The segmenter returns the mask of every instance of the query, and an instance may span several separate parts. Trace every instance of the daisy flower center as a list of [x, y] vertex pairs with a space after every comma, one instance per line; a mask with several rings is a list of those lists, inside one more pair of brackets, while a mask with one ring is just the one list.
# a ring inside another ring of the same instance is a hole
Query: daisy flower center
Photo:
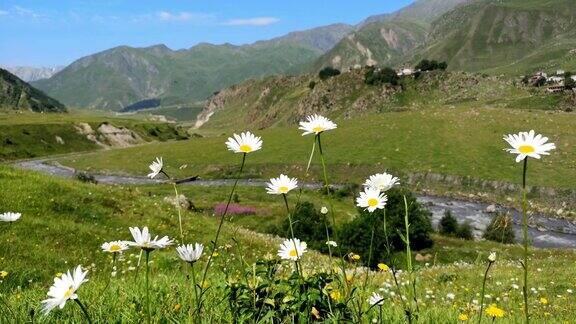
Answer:
[[286, 186], [282, 186], [278, 188], [279, 192], [283, 193], [287, 193], [289, 190], [290, 189]]
[[521, 153], [525, 154], [529, 154], [535, 152], [535, 148], [531, 145], [521, 145], [523, 146], [519, 146], [518, 151]]
[[296, 249], [291, 249], [293, 250], [290, 250], [288, 254], [289, 254], [290, 257], [298, 257], [298, 253], [297, 253]]
[[241, 144], [243, 145], [240, 145], [239, 149], [241, 152], [248, 153], [252, 151], [252, 149], [250, 145], [246, 144]]
[[374, 198], [370, 198], [367, 203], [368, 203], [368, 206], [373, 207], [374, 207], [378, 205], [378, 200]]
[[312, 131], [316, 133], [320, 133], [320, 132], [324, 131], [324, 127], [320, 126], [315, 126], [317, 127], [313, 127], [312, 130]]
[[111, 246], [110, 249], [111, 252], [117, 252], [121, 250], [121, 247], [118, 245], [115, 244]]
[[73, 286], [70, 286], [68, 290], [64, 293], [64, 298], [68, 299], [69, 298], [74, 294], [74, 291]]

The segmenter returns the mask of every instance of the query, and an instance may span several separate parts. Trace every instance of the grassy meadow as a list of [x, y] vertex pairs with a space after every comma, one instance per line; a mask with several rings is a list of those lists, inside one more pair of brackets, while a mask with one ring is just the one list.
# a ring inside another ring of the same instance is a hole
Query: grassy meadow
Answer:
[[[564, 189], [574, 189], [576, 153], [573, 149], [576, 140], [575, 117], [570, 113], [516, 110], [493, 108], [475, 108], [465, 105], [454, 108], [428, 109], [381, 114], [339, 121], [339, 128], [323, 139], [333, 182], [346, 182], [359, 183], [368, 175], [386, 170], [405, 176], [412, 174], [441, 174], [476, 180], [491, 180], [517, 184], [521, 183], [521, 169], [503, 149], [506, 145], [501, 136], [524, 129], [533, 129], [543, 131], [558, 147], [554, 154], [545, 159], [530, 162], [530, 177], [528, 185]], [[233, 167], [239, 162], [237, 157], [228, 153], [223, 143], [234, 132], [200, 129], [204, 137], [194, 137], [186, 141], [155, 143], [134, 148], [96, 152], [57, 159], [60, 164], [95, 173], [140, 174], [156, 156], [162, 156], [173, 168], [169, 171], [176, 176], [194, 174], [206, 178], [228, 178], [234, 176]], [[296, 127], [275, 127], [253, 131], [263, 138], [266, 154], [256, 152], [247, 164], [244, 178], [266, 179], [281, 172], [304, 179], [306, 165], [313, 139], [301, 136]], [[446, 185], [423, 179], [415, 187], [449, 194], [457, 191], [477, 193], [486, 189], [467, 188], [463, 185]], [[548, 196], [538, 200], [541, 205], [554, 210], [563, 204], [571, 204], [571, 200], [558, 194], [552, 203]], [[506, 203], [519, 197], [515, 192], [494, 193], [493, 199]], [[321, 181], [321, 175], [319, 163], [313, 163], [308, 181]], [[123, 162], [134, 156], [139, 156], [130, 163]], [[180, 165], [186, 165], [187, 169], [179, 170]]]
[[[88, 269], [88, 281], [77, 291], [95, 322], [132, 322], [145, 320], [143, 265], [138, 266], [138, 250], [128, 250], [117, 261], [113, 277], [112, 258], [100, 250], [101, 242], [119, 239], [130, 239], [129, 226], [149, 226], [153, 234], [167, 235], [179, 242], [178, 218], [174, 208], [163, 199], [172, 193], [170, 186], [102, 186], [52, 178], [31, 172], [0, 167], [0, 178], [3, 183], [0, 198], [4, 209], [22, 211], [22, 219], [12, 224], [3, 223], [0, 233], [1, 261], [0, 271], [6, 271], [0, 281], [0, 293], [5, 304], [0, 313], [2, 322], [75, 323], [83, 320], [82, 313], [71, 301], [61, 310], [54, 310], [47, 316], [40, 315], [40, 305], [54, 276], [78, 265]], [[475, 320], [485, 259], [490, 251], [497, 251], [498, 257], [488, 281], [487, 303], [495, 303], [506, 311], [505, 318], [495, 320], [500, 323], [516, 323], [521, 313], [522, 298], [519, 290], [521, 271], [518, 262], [522, 248], [486, 242], [470, 242], [434, 235], [435, 247], [419, 253], [432, 253], [435, 258], [426, 262], [414, 260], [420, 309], [418, 323], [456, 323], [462, 313]], [[234, 217], [225, 223], [223, 233], [206, 286], [205, 305], [202, 322], [231, 322], [233, 315], [228, 305], [230, 284], [251, 279], [250, 275], [242, 275], [258, 259], [274, 259], [280, 238], [259, 233], [264, 227], [281, 221], [286, 215], [280, 198], [265, 194], [263, 188], [242, 188], [237, 191], [241, 204], [259, 209], [258, 215]], [[530, 254], [532, 270], [532, 312], [535, 322], [568, 323], [576, 310], [572, 302], [575, 278], [573, 270], [576, 260], [574, 251], [533, 249]], [[190, 286], [190, 267], [176, 256], [174, 247], [151, 253], [151, 296], [152, 322], [192, 322], [190, 314], [194, 298]], [[219, 221], [213, 214], [214, 205], [225, 200], [231, 188], [197, 188], [184, 186], [179, 190], [193, 200], [198, 212], [182, 211], [185, 242], [199, 242], [208, 246]], [[402, 302], [394, 293], [392, 276], [388, 273], [358, 272], [346, 279], [352, 287], [357, 287], [354, 300], [366, 300], [374, 290], [386, 297], [382, 312], [384, 321], [399, 322], [403, 321]], [[318, 271], [331, 271], [340, 261], [310, 251], [303, 257], [302, 266], [306, 277]], [[334, 200], [337, 224], [355, 215], [355, 209], [349, 198]], [[316, 203], [319, 208], [326, 198], [313, 191], [305, 191], [302, 198]], [[364, 322], [378, 318], [378, 312], [363, 301]], [[334, 304], [347, 302], [331, 292], [335, 290], [345, 296], [345, 287], [335, 287], [327, 293]], [[279, 276], [287, 276], [290, 271], [289, 263], [283, 260]], [[200, 270], [207, 260], [205, 255], [195, 266]], [[278, 322], [263, 316], [261, 320], [265, 322]], [[348, 262], [345, 268], [354, 269], [356, 265]]]
[[10, 113], [0, 114], [0, 161], [34, 158], [52, 155], [96, 150], [101, 147], [83, 135], [79, 134], [75, 127], [79, 123], [86, 123], [95, 130], [103, 123], [109, 123], [117, 127], [124, 127], [133, 131], [146, 141], [163, 141], [185, 137], [171, 124], [147, 121], [140, 116], [127, 116], [119, 117], [113, 116], [109, 113], [99, 112], [86, 112], [72, 111], [71, 113], [55, 114], [21, 113]]

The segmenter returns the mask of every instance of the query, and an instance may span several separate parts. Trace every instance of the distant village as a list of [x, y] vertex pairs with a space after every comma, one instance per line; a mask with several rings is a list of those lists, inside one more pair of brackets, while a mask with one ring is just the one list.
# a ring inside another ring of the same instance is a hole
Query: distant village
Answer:
[[555, 73], [550, 75], [543, 71], [539, 71], [530, 76], [524, 76], [522, 79], [522, 83], [529, 86], [538, 87], [546, 87], [546, 90], [550, 93], [558, 93], [566, 91], [572, 91], [576, 94], [576, 75], [573, 75], [569, 72], [562, 70], [557, 70]]

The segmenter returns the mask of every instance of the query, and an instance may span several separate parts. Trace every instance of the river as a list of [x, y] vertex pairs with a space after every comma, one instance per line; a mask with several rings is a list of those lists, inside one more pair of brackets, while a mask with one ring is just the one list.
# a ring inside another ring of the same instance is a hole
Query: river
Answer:
[[[432, 214], [432, 222], [435, 228], [447, 209], [457, 218], [459, 223], [469, 222], [472, 227], [474, 236], [479, 239], [495, 214], [485, 212], [491, 204], [436, 196], [419, 195], [418, 199]], [[535, 214], [530, 217], [529, 234], [532, 240], [533, 246], [543, 248], [576, 248], [576, 222]], [[20, 168], [37, 171], [59, 177], [72, 178], [76, 175], [74, 169], [58, 165], [47, 164], [45, 160], [18, 161], [15, 165]], [[140, 177], [116, 175], [96, 175], [94, 179], [103, 184], [128, 184], [135, 185], [164, 183], [165, 181]], [[522, 236], [521, 229], [521, 214], [518, 210], [501, 206], [495, 205], [498, 212], [507, 212], [513, 217], [515, 235], [518, 242]], [[206, 186], [232, 186], [233, 180], [228, 179], [217, 179], [213, 180], [198, 180], [186, 183], [183, 185]], [[263, 180], [240, 180], [238, 185], [245, 186], [264, 187], [267, 182]], [[305, 188], [312, 189], [319, 188], [320, 184], [304, 184]]]

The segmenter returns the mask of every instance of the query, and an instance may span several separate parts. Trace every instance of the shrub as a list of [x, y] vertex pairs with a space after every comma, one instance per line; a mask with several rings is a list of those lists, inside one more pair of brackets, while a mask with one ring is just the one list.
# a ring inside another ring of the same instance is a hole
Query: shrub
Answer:
[[[310, 248], [324, 252], [328, 251], [326, 244], [327, 239], [326, 234], [327, 229], [332, 239], [332, 227], [329, 222], [326, 215], [321, 214], [311, 202], [302, 202], [297, 205], [292, 214], [292, 216], [294, 235], [298, 238], [306, 242]], [[275, 234], [285, 237], [290, 237], [288, 217], [285, 217], [281, 225], [274, 230], [274, 234]]]
[[435, 60], [431, 60], [423, 59], [416, 65], [415, 69], [422, 71], [429, 71], [441, 69], [439, 70], [446, 70], [448, 66], [446, 62], [438, 62]]
[[514, 243], [515, 236], [513, 229], [513, 224], [512, 220], [510, 216], [506, 214], [499, 214], [494, 217], [489, 225], [486, 229], [483, 235], [485, 239], [502, 243], [509, 244]]
[[371, 67], [365, 74], [364, 82], [369, 85], [379, 85], [386, 84], [397, 85], [399, 78], [395, 71], [388, 67], [383, 68], [378, 70], [373, 67]]
[[84, 172], [76, 172], [75, 174], [75, 178], [80, 181], [82, 182], [89, 183], [97, 184], [97, 181], [94, 175]]
[[330, 78], [341, 74], [340, 70], [330, 67], [326, 67], [320, 71], [319, 74], [319, 78], [322, 80], [326, 80]]
[[466, 240], [471, 240], [473, 239], [472, 228], [470, 224], [471, 223], [466, 222], [458, 226], [456, 233], [455, 232], [456, 237]]
[[316, 85], [316, 81], [313, 80], [309, 82], [308, 87], [311, 91], [312, 90], [314, 89]]
[[[244, 277], [249, 279], [245, 281], [238, 281], [226, 280], [225, 285], [227, 292], [228, 303], [231, 309], [232, 323], [259, 322], [262, 318], [275, 319], [292, 319], [288, 322], [301, 323], [310, 323], [310, 308], [314, 308], [319, 317], [326, 318], [329, 313], [335, 314], [340, 321], [352, 322], [352, 310], [349, 303], [342, 300], [330, 300], [329, 293], [332, 289], [338, 290], [339, 274], [332, 273], [315, 273], [302, 279], [294, 274], [289, 277], [278, 276], [280, 262], [276, 260], [262, 260], [257, 262], [252, 266], [244, 270]], [[305, 294], [301, 291], [305, 287]]]
[[452, 236], [456, 234], [458, 229], [458, 224], [456, 219], [449, 210], [446, 210], [443, 217], [441, 219], [439, 223], [439, 233], [443, 235], [450, 236]]
[[[430, 237], [432, 227], [430, 219], [432, 214], [424, 209], [416, 200], [415, 196], [407, 189], [393, 188], [387, 192], [388, 200], [385, 212], [388, 236], [391, 252], [404, 250], [405, 245], [399, 233], [404, 234], [404, 218], [405, 212], [404, 198], [405, 194], [408, 204], [411, 249], [418, 250], [431, 247], [433, 243]], [[374, 267], [380, 262], [390, 262], [390, 255], [387, 255], [386, 240], [383, 229], [384, 221], [384, 211], [380, 210], [370, 213], [364, 210], [360, 210], [360, 215], [340, 228], [337, 238], [339, 239], [344, 252], [353, 252], [360, 255], [365, 264]], [[368, 264], [372, 231], [375, 230], [372, 248], [372, 258]]]

